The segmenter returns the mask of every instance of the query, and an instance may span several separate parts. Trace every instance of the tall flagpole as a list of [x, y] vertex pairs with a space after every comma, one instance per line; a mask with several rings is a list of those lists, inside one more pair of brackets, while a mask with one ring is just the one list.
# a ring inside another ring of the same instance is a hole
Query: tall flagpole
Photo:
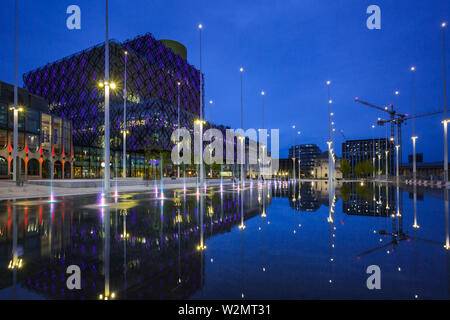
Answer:
[[13, 117], [14, 115], [13, 132], [13, 181], [17, 181], [17, 176], [18, 170], [17, 172], [18, 142], [18, 35], [18, 31], [17, 27], [18, 23], [18, 5], [16, 0], [15, 3], [15, 75], [14, 94]]
[[415, 134], [415, 120], [414, 115], [415, 117], [414, 98], [414, 78], [415, 66], [411, 67], [412, 75], [412, 115], [413, 119], [412, 120], [413, 122], [412, 127], [413, 133], [412, 137], [413, 143], [413, 176], [414, 182], [416, 179], [416, 143], [417, 137]]
[[127, 126], [127, 113], [126, 115], [127, 109], [127, 56], [128, 52], [126, 50], [124, 53], [125, 64], [124, 73], [124, 94], [123, 99], [124, 97], [124, 112], [123, 139], [123, 178], [126, 178], [127, 176], [126, 146]]
[[[245, 139], [244, 134], [241, 138], [242, 151], [241, 158], [241, 183], [243, 187], [245, 182], [244, 172], [245, 152]], [[240, 93], [241, 113], [241, 129], [244, 130], [243, 125], [243, 72], [244, 70], [241, 66], [240, 71]]]
[[442, 23], [443, 46], [443, 92], [444, 114], [444, 118], [443, 122], [444, 126], [444, 181], [448, 183], [448, 146], [447, 133], [448, 135], [447, 128], [448, 123], [447, 121], [446, 88], [446, 72], [445, 49], [445, 32], [446, 22]]
[[109, 102], [110, 85], [109, 82], [109, 39], [108, 29], [109, 25], [108, 16], [108, 0], [106, 0], [106, 30], [105, 37], [106, 35], [105, 44], [105, 120], [104, 147], [104, 192], [109, 194], [110, 188], [110, 139]]
[[198, 27], [199, 28], [200, 44], [200, 53], [199, 51], [200, 59], [200, 184], [202, 187], [204, 182], [203, 165], [203, 120], [204, 122], [203, 115], [203, 94], [204, 94], [203, 90], [204, 82], [203, 84], [202, 63], [202, 29], [203, 27], [201, 23]]

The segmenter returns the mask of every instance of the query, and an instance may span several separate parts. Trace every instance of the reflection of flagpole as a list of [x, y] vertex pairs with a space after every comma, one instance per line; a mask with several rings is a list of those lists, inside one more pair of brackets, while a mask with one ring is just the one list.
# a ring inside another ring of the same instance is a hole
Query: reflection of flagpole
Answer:
[[265, 203], [266, 199], [265, 192], [265, 185], [263, 185], [263, 195], [262, 199], [263, 209], [262, 215], [263, 221], [262, 226], [263, 224], [263, 269], [262, 269], [264, 273], [266, 270], [266, 264], [265, 266], [266, 259], [266, 255], [265, 236], [265, 226], [266, 224], [265, 219], [266, 215], [265, 210]]
[[180, 285], [181, 281], [181, 218], [180, 209], [178, 206], [177, 210], [177, 214], [178, 236], [178, 282]]
[[332, 284], [333, 262], [334, 261], [333, 256], [333, 251], [334, 243], [333, 245], [334, 229], [335, 229], [334, 225], [334, 221], [333, 217], [335, 201], [335, 189], [334, 182], [332, 185], [330, 182], [333, 181], [331, 177], [329, 177], [329, 215], [328, 220], [327, 218], [329, 225], [329, 254], [330, 272], [330, 276], [329, 283]]
[[449, 250], [447, 250], [446, 255], [446, 261], [447, 285], [448, 297], [450, 300], [450, 257]]
[[[104, 298], [106, 301], [110, 298], [114, 298], [114, 294], [110, 294], [110, 213], [109, 209], [102, 208], [103, 225], [104, 231], [104, 273], [105, 283]], [[103, 299], [103, 295], [100, 295], [100, 299]]]
[[206, 248], [204, 244], [204, 217], [203, 194], [201, 194], [200, 197], [200, 238], [201, 246], [200, 244], [201, 250], [200, 249], [201, 267], [201, 271], [200, 275], [201, 277], [200, 282], [202, 298], [203, 296], [204, 275], [204, 252]]
[[126, 298], [127, 288], [127, 243], [127, 232], [126, 217], [127, 213], [125, 208], [122, 213], [123, 217], [123, 234], [124, 246], [123, 244], [124, 252], [124, 256], [123, 254], [124, 262], [124, 267], [123, 265], [124, 271], [124, 295]]
[[245, 298], [244, 291], [244, 233], [242, 230], [241, 235], [241, 283], [242, 287], [241, 294], [241, 298], [243, 299]]
[[446, 189], [444, 190], [445, 198], [445, 206], [446, 232], [446, 243], [444, 247], [448, 250], [450, 250], [450, 246], [449, 231], [449, 198], [448, 189]]
[[413, 228], [418, 229], [419, 227], [419, 225], [417, 223], [417, 193], [416, 186], [414, 183], [413, 190], [414, 190], [413, 194], [414, 212], [414, 221]]
[[18, 255], [17, 244], [18, 240], [17, 229], [17, 223], [16, 204], [15, 206], [16, 199], [14, 199], [13, 202], [13, 257], [12, 259], [14, 268], [13, 269], [13, 278], [14, 296], [14, 300], [16, 300], [16, 290], [17, 274], [17, 270], [16, 266], [18, 261]]
[[449, 236], [450, 238], [449, 231], [449, 209], [448, 200], [449, 196], [448, 192], [450, 192], [446, 189], [444, 190], [445, 196], [445, 218], [446, 238], [446, 242], [444, 246], [446, 250], [446, 264], [447, 282], [448, 298], [450, 298], [450, 241]]
[[417, 228], [415, 228], [414, 233], [414, 283], [415, 299], [417, 299], [419, 297], [417, 291], [417, 249], [416, 238]]

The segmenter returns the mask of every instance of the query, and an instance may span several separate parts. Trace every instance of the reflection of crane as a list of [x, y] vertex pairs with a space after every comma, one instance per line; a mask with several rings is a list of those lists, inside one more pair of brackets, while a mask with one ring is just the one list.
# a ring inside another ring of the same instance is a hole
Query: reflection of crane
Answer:
[[[389, 233], [383, 230], [379, 231], [380, 236], [381, 235], [388, 236], [392, 236], [392, 241], [386, 244], [365, 251], [357, 255], [358, 259], [363, 256], [384, 248], [385, 248], [391, 245], [396, 245], [405, 240], [410, 241], [410, 237], [406, 234], [401, 229], [397, 232], [395, 232]], [[437, 245], [441, 245], [441, 243], [437, 241], [426, 239], [418, 238], [414, 238], [417, 240], [428, 243]]]

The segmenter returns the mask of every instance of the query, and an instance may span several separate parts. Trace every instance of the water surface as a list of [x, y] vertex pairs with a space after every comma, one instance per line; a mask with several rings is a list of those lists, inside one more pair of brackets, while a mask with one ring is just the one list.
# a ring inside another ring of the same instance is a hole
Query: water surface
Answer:
[[[448, 238], [448, 217], [445, 213], [442, 190], [404, 189], [384, 184], [346, 184], [330, 190], [326, 181], [309, 183], [253, 183], [241, 188], [230, 186], [180, 190], [152, 190], [146, 193], [124, 193], [115, 198], [96, 195], [57, 198], [55, 203], [49, 203], [48, 199], [13, 200], [0, 202], [0, 299], [95, 299], [107, 297], [118, 299], [448, 299], [450, 292], [450, 251], [443, 248]], [[81, 270], [81, 290], [69, 290], [66, 285], [68, 265], [78, 265]], [[381, 269], [381, 290], [368, 290], [366, 268], [375, 264]], [[11, 268], [11, 262], [21, 260], [21, 267]]]

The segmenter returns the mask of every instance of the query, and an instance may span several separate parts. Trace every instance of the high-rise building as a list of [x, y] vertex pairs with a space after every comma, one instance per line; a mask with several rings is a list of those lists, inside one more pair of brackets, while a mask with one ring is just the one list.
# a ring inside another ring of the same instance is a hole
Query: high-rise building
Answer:
[[375, 158], [375, 168], [378, 170], [383, 170], [386, 166], [386, 156], [388, 161], [388, 170], [389, 174], [395, 173], [395, 149], [394, 142], [385, 138], [380, 138], [378, 139], [348, 140], [342, 143], [342, 158], [348, 161], [352, 170], [352, 175], [354, 174], [354, 170], [357, 165], [362, 162], [367, 161], [373, 162]]
[[[110, 130], [111, 162], [113, 166], [111, 176], [122, 173], [122, 130], [124, 126], [123, 115], [123, 106], [125, 62], [127, 67], [127, 112], [126, 127], [129, 132], [127, 136], [127, 176], [140, 177], [144, 175], [144, 168], [148, 166], [145, 153], [151, 150], [170, 150], [172, 146], [171, 135], [178, 123], [178, 104], [180, 108], [180, 126], [192, 130], [194, 122], [200, 115], [200, 101], [204, 98], [200, 93], [200, 72], [188, 63], [185, 51], [179, 49], [185, 47], [178, 43], [174, 47], [174, 41], [158, 41], [151, 34], [147, 34], [122, 42], [110, 41], [110, 81], [116, 83], [117, 88], [110, 93]], [[74, 178], [98, 178], [102, 176], [102, 169], [104, 141], [104, 90], [97, 85], [104, 79], [105, 47], [101, 44], [26, 73], [23, 78], [25, 87], [31, 92], [48, 100], [51, 113], [63, 119], [72, 121], [74, 152]]]
[[294, 158], [300, 160], [300, 164], [301, 174], [305, 176], [312, 176], [315, 163], [317, 158], [322, 152], [320, 148], [315, 144], [302, 144], [300, 145], [296, 145], [292, 146], [289, 150], [289, 157], [290, 159]]

